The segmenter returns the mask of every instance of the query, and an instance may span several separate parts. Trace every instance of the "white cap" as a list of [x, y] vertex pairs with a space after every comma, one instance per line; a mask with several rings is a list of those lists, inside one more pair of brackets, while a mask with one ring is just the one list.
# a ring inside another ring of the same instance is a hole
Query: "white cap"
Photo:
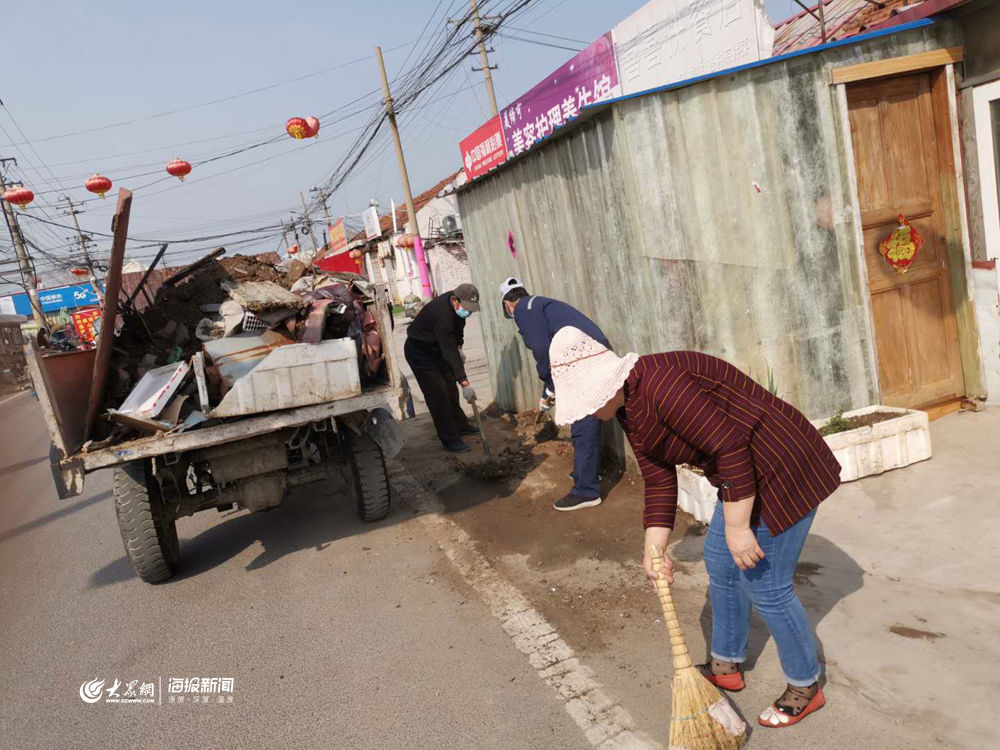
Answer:
[[500, 293], [502, 310], [504, 317], [509, 319], [513, 316], [509, 315], [503, 302], [504, 297], [511, 291], [519, 288], [523, 289], [525, 288], [522, 282], [516, 277], [509, 277], [500, 284]]

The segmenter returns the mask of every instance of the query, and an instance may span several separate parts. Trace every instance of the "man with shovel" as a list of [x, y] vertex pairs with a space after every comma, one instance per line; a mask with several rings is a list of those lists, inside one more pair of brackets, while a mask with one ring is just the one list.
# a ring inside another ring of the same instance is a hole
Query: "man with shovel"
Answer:
[[[538, 376], [544, 384], [539, 406], [542, 413], [547, 413], [554, 407], [556, 397], [549, 365], [549, 349], [553, 336], [563, 327], [571, 326], [586, 332], [590, 337], [610, 348], [605, 336], [599, 327], [582, 313], [564, 302], [539, 296], [531, 296], [518, 278], [510, 277], [499, 286], [504, 316], [515, 321], [525, 345], [530, 349], [535, 359]], [[600, 456], [601, 422], [592, 415], [572, 424], [571, 437], [574, 448], [573, 488], [567, 495], [554, 503], [555, 510], [568, 511], [601, 505], [599, 472]]]
[[478, 434], [480, 430], [470, 423], [460, 404], [458, 392], [459, 385], [466, 400], [472, 405], [476, 396], [464, 369], [465, 358], [462, 350], [466, 318], [479, 309], [479, 292], [473, 284], [463, 283], [451, 291], [438, 296], [426, 304], [409, 325], [404, 350], [405, 357], [424, 396], [439, 438], [447, 451], [457, 453], [470, 452], [470, 446], [462, 440], [462, 436]]

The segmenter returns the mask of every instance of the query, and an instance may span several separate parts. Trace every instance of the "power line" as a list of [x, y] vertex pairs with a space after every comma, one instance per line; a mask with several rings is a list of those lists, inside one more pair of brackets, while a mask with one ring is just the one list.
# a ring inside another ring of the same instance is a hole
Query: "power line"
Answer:
[[[36, 143], [63, 139], [89, 133], [116, 128], [147, 121], [234, 100], [246, 96], [251, 95], [332, 72], [374, 58], [371, 54], [333, 66], [329, 68], [253, 89], [188, 106], [177, 108], [123, 121], [115, 122], [74, 131], [35, 139]], [[409, 46], [415, 46], [421, 39], [391, 48], [390, 52]], [[28, 143], [27, 139], [21, 143], [12, 143], [13, 146], [24, 145]]]
[[504, 33], [499, 33], [498, 36], [505, 39], [546, 47], [576, 52], [580, 52], [584, 48], [575, 47], [571, 47], [554, 43], [520, 37]]

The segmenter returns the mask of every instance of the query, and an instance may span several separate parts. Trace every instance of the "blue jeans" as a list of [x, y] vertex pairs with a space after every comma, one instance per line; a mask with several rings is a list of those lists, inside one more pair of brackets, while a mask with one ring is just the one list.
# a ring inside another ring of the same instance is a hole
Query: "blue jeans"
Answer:
[[775, 642], [787, 684], [805, 687], [817, 681], [820, 671], [815, 640], [804, 608], [793, 589], [793, 574], [815, 514], [814, 510], [778, 536], [772, 536], [761, 520], [756, 530], [757, 540], [765, 556], [752, 570], [742, 571], [737, 567], [726, 544], [723, 505], [720, 500], [715, 510], [704, 545], [704, 557], [710, 580], [710, 595], [713, 613], [712, 656], [718, 660], [741, 663], [745, 661], [748, 643], [750, 606], [757, 608]]
[[601, 422], [597, 417], [589, 416], [571, 424], [571, 437], [574, 448], [574, 468], [571, 476], [574, 481], [573, 495], [588, 498], [596, 498], [600, 496], [600, 482], [599, 478], [600, 458]]

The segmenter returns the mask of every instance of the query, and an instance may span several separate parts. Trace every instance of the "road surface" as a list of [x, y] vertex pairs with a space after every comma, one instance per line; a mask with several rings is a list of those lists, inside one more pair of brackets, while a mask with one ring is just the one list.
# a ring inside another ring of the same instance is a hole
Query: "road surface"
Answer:
[[[0, 452], [0, 735], [8, 748], [275, 747], [377, 748], [577, 748], [590, 746], [553, 691], [539, 679], [476, 594], [458, 577], [428, 530], [405, 504], [382, 524], [361, 525], [343, 497], [304, 487], [271, 513], [205, 513], [178, 521], [185, 567], [179, 578], [154, 587], [137, 580], [126, 563], [112, 508], [109, 471], [89, 476], [84, 495], [60, 502], [55, 496], [47, 462], [48, 442], [34, 398], [23, 393], [0, 402], [0, 421], [5, 435]], [[104, 695], [120, 679], [119, 696], [133, 680], [157, 685], [155, 705], [85, 703], [78, 694], [83, 683], [104, 679]], [[233, 678], [232, 693], [209, 693], [210, 702], [170, 702], [170, 678]]]

